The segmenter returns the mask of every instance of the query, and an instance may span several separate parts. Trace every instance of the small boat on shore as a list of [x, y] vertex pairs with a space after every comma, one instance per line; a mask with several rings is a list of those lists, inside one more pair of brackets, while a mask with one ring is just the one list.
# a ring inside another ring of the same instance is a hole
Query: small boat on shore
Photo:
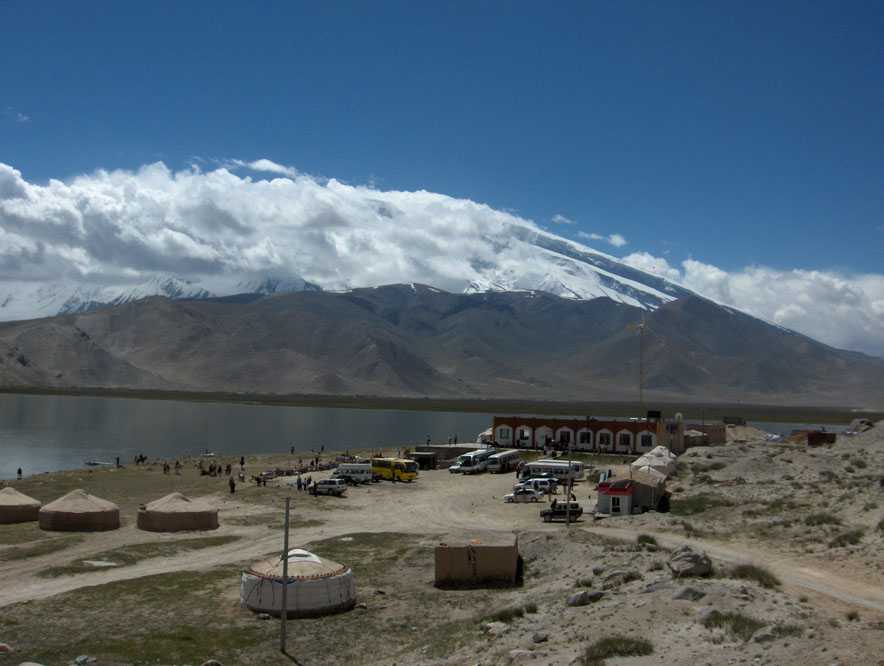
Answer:
[[115, 463], [110, 462], [97, 460], [93, 459], [85, 460], [84, 464], [88, 466], [111, 466]]

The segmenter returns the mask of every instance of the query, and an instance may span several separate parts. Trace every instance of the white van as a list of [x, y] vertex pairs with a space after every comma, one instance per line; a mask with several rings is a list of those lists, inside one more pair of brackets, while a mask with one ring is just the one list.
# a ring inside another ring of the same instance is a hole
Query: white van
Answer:
[[331, 475], [335, 478], [342, 479], [355, 484], [362, 483], [370, 483], [373, 479], [373, 475], [371, 467], [371, 463], [340, 463]]
[[519, 451], [514, 449], [499, 452], [494, 454], [488, 458], [486, 469], [489, 473], [505, 473], [515, 469], [521, 460]]

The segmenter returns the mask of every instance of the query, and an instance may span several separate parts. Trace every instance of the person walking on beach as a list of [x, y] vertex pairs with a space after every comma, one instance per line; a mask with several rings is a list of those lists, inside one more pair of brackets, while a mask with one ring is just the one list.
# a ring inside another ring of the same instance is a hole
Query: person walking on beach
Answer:
[[21, 480], [23, 475], [22, 468], [19, 467], [17, 471], [17, 479], [20, 480]]
[[230, 493], [235, 495], [236, 483], [232, 475], [229, 479], [229, 483]]

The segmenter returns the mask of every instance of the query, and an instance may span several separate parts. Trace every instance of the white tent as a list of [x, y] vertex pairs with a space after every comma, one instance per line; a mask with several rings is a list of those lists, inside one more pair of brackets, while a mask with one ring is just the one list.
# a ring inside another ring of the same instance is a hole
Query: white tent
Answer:
[[676, 468], [676, 456], [664, 446], [658, 446], [646, 453], [632, 463], [632, 469], [645, 468], [651, 468], [667, 477], [674, 472]]
[[283, 557], [279, 557], [259, 562], [243, 572], [241, 578], [241, 605], [257, 612], [263, 612], [278, 616], [282, 611], [282, 588], [287, 584], [286, 605], [287, 617], [308, 617], [329, 614], [351, 609], [356, 603], [356, 590], [354, 577], [350, 568], [301, 549], [293, 549], [288, 552], [288, 579], [283, 578]]

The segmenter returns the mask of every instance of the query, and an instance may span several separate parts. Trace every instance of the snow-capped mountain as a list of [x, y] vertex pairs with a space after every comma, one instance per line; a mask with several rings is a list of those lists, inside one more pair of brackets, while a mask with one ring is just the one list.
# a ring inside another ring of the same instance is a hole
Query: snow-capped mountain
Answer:
[[[501, 246], [501, 259], [496, 262], [475, 258], [469, 258], [470, 276], [464, 276], [461, 290], [465, 293], [540, 291], [569, 299], [588, 300], [605, 297], [620, 303], [648, 310], [692, 294], [687, 290], [662, 278], [628, 266], [614, 257], [569, 240], [516, 225], [507, 238], [495, 237], [492, 242]], [[109, 286], [100, 286], [70, 282], [33, 285], [25, 283], [0, 283], [0, 320], [17, 320], [86, 312], [102, 306], [123, 304], [152, 296], [163, 296], [173, 299], [201, 299], [242, 294], [270, 295], [295, 292], [323, 290], [323, 285], [296, 276], [214, 276], [192, 279], [169, 275], [155, 275], [140, 283]], [[324, 286], [338, 292], [337, 283]], [[351, 288], [379, 286], [359, 284]], [[513, 261], [514, 257], [525, 257], [524, 261]]]

